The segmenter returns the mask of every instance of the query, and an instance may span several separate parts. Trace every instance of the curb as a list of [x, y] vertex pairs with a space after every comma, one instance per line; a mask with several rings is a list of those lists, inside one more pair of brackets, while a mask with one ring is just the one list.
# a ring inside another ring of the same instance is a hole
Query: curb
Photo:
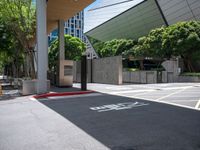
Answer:
[[55, 93], [49, 93], [38, 95], [33, 96], [33, 98], [38, 99], [42, 98], [55, 97], [64, 96], [79, 95], [87, 94], [94, 93], [94, 91], [77, 91], [75, 92], [69, 92]]

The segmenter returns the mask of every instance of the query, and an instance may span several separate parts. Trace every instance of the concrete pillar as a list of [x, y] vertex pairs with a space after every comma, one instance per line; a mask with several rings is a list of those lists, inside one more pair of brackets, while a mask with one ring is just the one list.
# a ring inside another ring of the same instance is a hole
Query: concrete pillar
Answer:
[[65, 48], [64, 33], [64, 20], [58, 20], [58, 32], [59, 48], [59, 56], [58, 60], [59, 59], [58, 63], [57, 78], [58, 78], [57, 81], [58, 79], [57, 85], [60, 86], [64, 84], [63, 81], [64, 83], [64, 78], [63, 73], [64, 75], [63, 71], [64, 73], [64, 68], [65, 52]]
[[47, 83], [47, 77], [48, 61], [48, 57], [47, 36], [47, 27], [46, 10], [46, 0], [36, 0], [36, 7], [37, 25], [37, 80], [38, 78], [37, 87], [37, 93], [44, 93], [48, 92]]
[[59, 45], [59, 60], [65, 60], [65, 48], [64, 33], [64, 20], [59, 20], [58, 23], [58, 31]]

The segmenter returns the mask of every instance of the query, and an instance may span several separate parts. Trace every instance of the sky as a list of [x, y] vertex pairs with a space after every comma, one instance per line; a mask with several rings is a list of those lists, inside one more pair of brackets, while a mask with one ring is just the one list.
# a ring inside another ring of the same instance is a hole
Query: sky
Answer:
[[92, 3], [92, 4], [85, 8], [85, 11], [89, 10], [89, 9], [98, 4], [101, 0], [96, 0], [96, 1]]

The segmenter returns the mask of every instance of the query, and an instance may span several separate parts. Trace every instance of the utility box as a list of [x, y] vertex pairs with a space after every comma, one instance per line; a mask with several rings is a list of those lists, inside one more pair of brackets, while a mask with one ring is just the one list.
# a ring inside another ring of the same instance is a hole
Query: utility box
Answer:
[[73, 61], [71, 60], [60, 60], [58, 67], [59, 69], [58, 68], [57, 79], [57, 86], [62, 87], [71, 87], [73, 84]]

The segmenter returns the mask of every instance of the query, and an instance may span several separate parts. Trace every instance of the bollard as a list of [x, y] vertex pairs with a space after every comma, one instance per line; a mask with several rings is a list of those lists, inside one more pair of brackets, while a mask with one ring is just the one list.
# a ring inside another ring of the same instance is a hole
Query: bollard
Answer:
[[0, 96], [4, 95], [3, 94], [2, 90], [2, 86], [0, 84]]
[[81, 89], [82, 91], [86, 91], [87, 89], [87, 59], [86, 55], [83, 55], [81, 58]]

